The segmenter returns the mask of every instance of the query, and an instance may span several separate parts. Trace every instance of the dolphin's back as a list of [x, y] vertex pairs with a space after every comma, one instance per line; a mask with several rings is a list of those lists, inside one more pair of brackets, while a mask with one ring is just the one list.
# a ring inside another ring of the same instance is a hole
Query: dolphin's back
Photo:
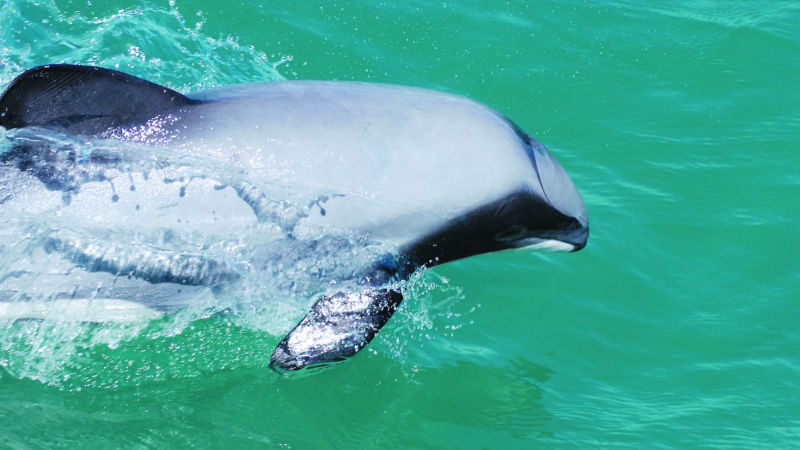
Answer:
[[92, 136], [99, 135], [110, 129], [141, 121], [145, 121], [167, 110], [190, 105], [197, 102], [173, 90], [124, 73], [95, 67], [60, 64], [33, 67], [15, 78], [0, 99], [0, 126], [9, 129], [34, 126], [67, 129], [70, 133]]
[[398, 244], [431, 231], [444, 219], [458, 216], [482, 204], [499, 199], [517, 190], [529, 188], [536, 175], [525, 147], [506, 119], [490, 108], [462, 97], [422, 89], [378, 84], [307, 81], [251, 84], [188, 95], [199, 103], [186, 109], [167, 134], [174, 136], [168, 145], [173, 151], [218, 158], [249, 171], [250, 179], [279, 186], [290, 186], [290, 191], [310, 196], [323, 192], [333, 194], [328, 202], [327, 216], [311, 216], [308, 221], [339, 228], [355, 229]]

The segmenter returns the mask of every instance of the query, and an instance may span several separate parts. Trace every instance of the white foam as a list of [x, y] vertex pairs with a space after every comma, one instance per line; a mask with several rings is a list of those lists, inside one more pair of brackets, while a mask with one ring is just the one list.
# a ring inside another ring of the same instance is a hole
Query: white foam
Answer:
[[23, 319], [35, 319], [59, 321], [92, 322], [130, 322], [150, 320], [163, 316], [160, 312], [136, 302], [107, 298], [78, 298], [76, 299], [61, 299], [42, 301], [20, 301], [0, 302], [0, 320], [8, 321]]

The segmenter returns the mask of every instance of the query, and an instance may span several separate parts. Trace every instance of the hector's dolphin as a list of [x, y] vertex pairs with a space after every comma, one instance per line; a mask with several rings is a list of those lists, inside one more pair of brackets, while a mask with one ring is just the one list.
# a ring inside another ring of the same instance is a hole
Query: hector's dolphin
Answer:
[[[78, 294], [93, 274], [114, 279], [103, 288], [102, 299], [137, 302], [162, 310], [174, 294], [194, 289], [219, 290], [241, 282], [257, 269], [302, 273], [302, 256], [318, 252], [358, 262], [359, 269], [327, 277], [322, 296], [272, 352], [271, 368], [289, 370], [341, 360], [361, 350], [387, 321], [402, 301], [402, 284], [415, 270], [478, 254], [522, 247], [572, 251], [584, 248], [589, 232], [584, 204], [572, 181], [548, 150], [497, 111], [463, 97], [417, 88], [352, 82], [286, 81], [238, 85], [184, 94], [117, 71], [88, 66], [50, 65], [30, 69], [14, 79], [0, 99], [0, 123], [13, 143], [0, 157], [0, 213], [12, 211], [14, 220], [28, 213], [52, 214], [52, 226], [38, 235], [42, 254], [71, 265], [62, 275], [75, 287], [71, 297], [90, 298], [101, 294]], [[268, 222], [282, 237], [234, 262], [218, 251], [213, 237], [201, 247], [181, 248], [193, 236], [213, 236], [247, 230]], [[20, 301], [35, 284], [13, 287], [28, 269], [0, 274], [0, 292]], [[183, 166], [195, 167], [188, 175], [153, 182], [153, 173]], [[349, 251], [330, 252], [323, 249], [337, 246], [335, 236], [346, 236]], [[159, 230], [157, 243], [143, 245], [147, 230]], [[365, 259], [358, 247], [380, 248]], [[58, 200], [40, 205], [50, 195]], [[130, 192], [119, 187], [130, 182]]]

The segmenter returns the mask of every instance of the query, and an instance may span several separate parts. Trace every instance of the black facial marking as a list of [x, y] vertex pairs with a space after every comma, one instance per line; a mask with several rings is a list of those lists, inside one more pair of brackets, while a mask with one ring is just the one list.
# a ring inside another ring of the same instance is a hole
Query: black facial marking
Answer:
[[432, 233], [402, 249], [403, 254], [417, 265], [435, 265], [475, 255], [517, 247], [520, 240], [525, 238], [554, 239], [580, 246], [585, 229], [577, 219], [563, 214], [546, 201], [523, 189], [502, 198], [474, 209], [455, 219], [451, 220]]

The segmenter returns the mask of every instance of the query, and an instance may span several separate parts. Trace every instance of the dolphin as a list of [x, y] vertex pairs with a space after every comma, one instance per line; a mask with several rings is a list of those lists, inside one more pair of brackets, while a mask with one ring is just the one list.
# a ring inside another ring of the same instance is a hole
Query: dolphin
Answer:
[[[341, 285], [328, 288], [273, 351], [269, 367], [282, 372], [339, 362], [361, 351], [390, 318], [403, 300], [403, 281], [420, 269], [483, 253], [519, 248], [576, 251], [587, 245], [588, 219], [581, 196], [566, 172], [545, 147], [496, 110], [464, 97], [426, 89], [374, 83], [323, 81], [283, 81], [234, 85], [185, 94], [118, 71], [90, 66], [55, 64], [31, 68], [14, 79], [0, 98], [0, 124], [14, 144], [0, 155], [0, 211], [53, 215], [53, 226], [36, 242], [43, 257], [69, 265], [62, 275], [78, 290], [90, 290], [70, 274], [104, 274], [115, 278], [102, 294], [88, 292], [74, 295], [143, 304], [167, 311], [170, 300], [189, 292], [223, 290], [247, 278], [252, 270], [271, 270], [277, 279], [287, 272], [289, 285], [302, 278], [307, 255], [323, 255], [348, 268], [320, 277]], [[257, 224], [269, 224], [275, 235], [261, 246], [245, 245], [241, 260], [231, 261], [215, 249], [214, 237], [201, 248], [182, 248], [183, 236], [251, 232]], [[20, 299], [27, 287], [13, 286], [14, 273], [0, 273], [0, 295]], [[144, 246], [137, 238], [157, 229], [158, 241]], [[82, 228], [102, 231], [87, 240]], [[170, 169], [179, 172], [172, 180], [166, 174]], [[41, 269], [42, 280], [52, 275]]]

